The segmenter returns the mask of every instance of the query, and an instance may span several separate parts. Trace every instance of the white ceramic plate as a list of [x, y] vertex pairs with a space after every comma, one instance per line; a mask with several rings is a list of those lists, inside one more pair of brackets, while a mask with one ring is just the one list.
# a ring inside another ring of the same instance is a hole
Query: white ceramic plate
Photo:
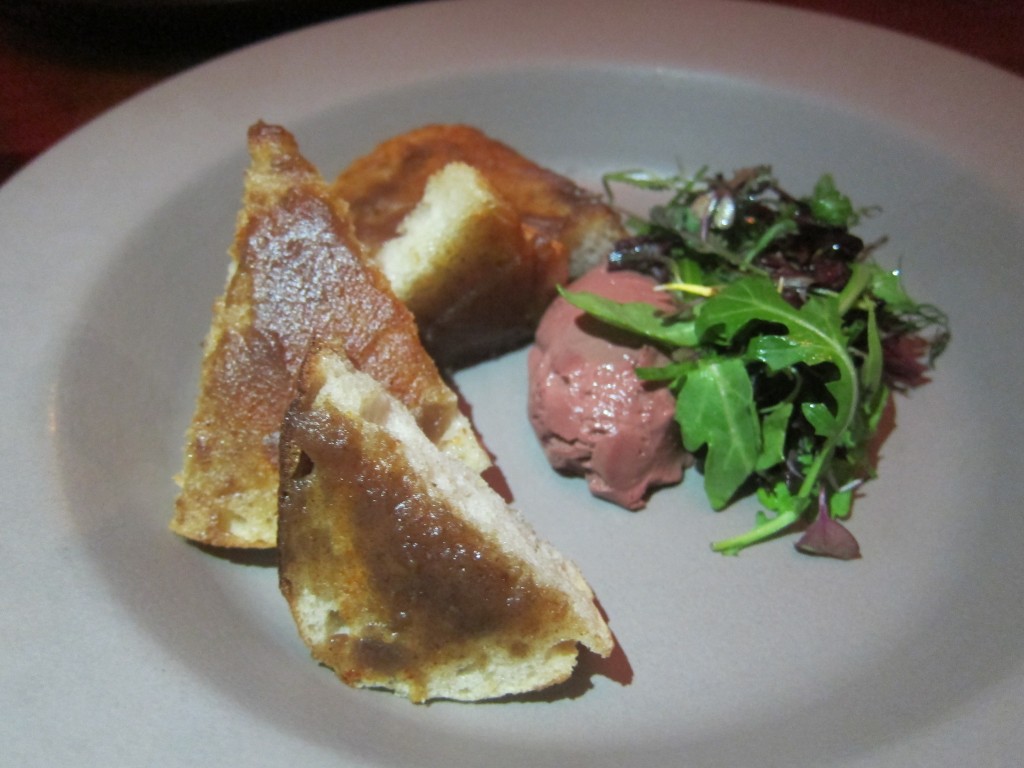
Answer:
[[[213, 62], [138, 97], [75, 134], [0, 189], [4, 354], [2, 375], [4, 484], [0, 553], [7, 574], [0, 588], [0, 734], [5, 764], [21, 766], [201, 765], [406, 766], [1010, 766], [1024, 753], [1024, 530], [1019, 403], [1024, 373], [1018, 267], [1024, 235], [1024, 85], [1018, 78], [934, 47], [863, 26], [745, 3], [434, 3], [348, 19], [286, 36]], [[593, 184], [603, 170], [627, 167], [733, 167], [769, 160], [787, 185], [801, 190], [825, 169], [859, 202], [882, 205], [868, 232], [891, 236], [883, 258], [902, 265], [912, 292], [949, 310], [955, 339], [930, 385], [898, 403], [898, 426], [852, 523], [866, 556], [853, 564], [803, 557], [784, 540], [723, 559], [706, 544], [751, 524], [752, 508], [710, 513], [695, 475], [636, 515], [593, 501], [580, 481], [558, 479], [547, 469], [525, 423], [522, 354], [462, 373], [458, 381], [520, 504], [539, 530], [583, 566], [609, 617], [623, 652], [611, 666], [592, 665], [554, 696], [498, 704], [414, 706], [388, 694], [347, 689], [309, 659], [288, 617], [269, 559], [223, 560], [182, 542], [166, 531], [211, 301], [220, 290], [245, 164], [244, 129], [258, 118], [285, 123], [328, 177], [382, 138], [427, 121], [473, 122], [551, 167]]]

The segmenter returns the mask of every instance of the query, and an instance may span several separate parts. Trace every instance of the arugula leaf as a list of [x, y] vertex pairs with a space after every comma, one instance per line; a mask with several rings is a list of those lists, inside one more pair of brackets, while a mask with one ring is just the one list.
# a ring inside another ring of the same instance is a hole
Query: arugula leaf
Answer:
[[654, 191], [664, 191], [674, 189], [682, 180], [678, 177], [667, 177], [641, 169], [622, 171], [606, 173], [602, 179], [609, 198], [613, 197], [610, 186], [611, 182], [627, 183], [636, 188]]
[[[841, 339], [840, 323], [834, 297], [813, 297], [799, 310], [786, 302], [769, 280], [759, 275], [738, 279], [702, 305], [697, 316], [696, 329], [701, 339], [707, 341], [712, 330], [720, 334], [715, 343], [728, 343], [750, 323], [777, 324], [784, 326], [788, 332], [788, 344], [799, 351], [802, 361], [811, 365], [845, 356], [845, 346]], [[773, 351], [780, 351], [777, 345]], [[781, 344], [776, 341], [768, 344]]]
[[761, 420], [762, 434], [762, 441], [761, 450], [755, 465], [755, 470], [762, 472], [785, 462], [785, 452], [788, 432], [794, 405], [790, 402], [782, 402], [764, 413]]
[[751, 360], [757, 360], [763, 362], [771, 372], [778, 372], [792, 367], [806, 359], [806, 351], [799, 342], [787, 335], [781, 334], [766, 334], [753, 337], [747, 346], [746, 357]]
[[899, 270], [886, 271], [879, 269], [872, 272], [872, 283], [871, 288], [873, 293], [876, 297], [896, 310], [911, 311], [916, 307], [916, 303], [907, 294], [902, 284], [901, 274]]
[[559, 292], [565, 299], [578, 308], [614, 327], [634, 333], [657, 344], [688, 347], [696, 345], [695, 329], [692, 322], [681, 321], [667, 316], [663, 311], [645, 302], [618, 302], [590, 292], [571, 292], [559, 286]]
[[695, 452], [706, 445], [707, 449], [704, 472], [705, 489], [713, 508], [719, 509], [728, 504], [755, 467], [761, 452], [761, 430], [753, 399], [753, 391], [748, 373], [742, 361], [736, 358], [703, 360], [687, 374], [677, 400], [677, 414], [687, 450]]
[[869, 304], [867, 312], [867, 323], [865, 332], [866, 346], [864, 357], [860, 371], [860, 386], [866, 392], [873, 392], [882, 386], [883, 365], [884, 365], [882, 345], [877, 320], [875, 304]]
[[786, 218], [775, 223], [766, 229], [745, 252], [743, 258], [744, 263], [749, 264], [752, 260], [766, 249], [776, 240], [780, 237], [798, 232], [799, 228], [794, 220]]
[[[747, 347], [748, 355], [775, 370], [800, 364], [808, 367], [831, 362], [838, 371], [838, 378], [825, 384], [838, 405], [836, 414], [828, 413], [831, 425], [823, 435], [832, 439], [848, 426], [857, 405], [856, 368], [847, 353], [835, 297], [813, 297], [799, 310], [784, 301], [767, 279], [760, 277], [748, 277], [737, 281], [709, 300], [702, 306], [697, 317], [696, 328], [700, 338], [705, 339], [714, 332], [718, 334], [716, 343], [728, 343], [742, 330], [752, 324], [783, 325], [788, 333], [784, 336], [772, 332], [756, 337]], [[825, 405], [815, 402], [812, 407], [818, 424], [825, 425]]]
[[835, 226], [851, 226], [857, 223], [858, 217], [849, 198], [844, 195], [837, 189], [833, 177], [829, 174], [824, 174], [819, 179], [815, 186], [809, 203], [812, 214], [822, 222]]
[[836, 418], [828, 406], [820, 402], [803, 402], [801, 409], [802, 413], [814, 430], [815, 434], [827, 438], [835, 437], [839, 431]]

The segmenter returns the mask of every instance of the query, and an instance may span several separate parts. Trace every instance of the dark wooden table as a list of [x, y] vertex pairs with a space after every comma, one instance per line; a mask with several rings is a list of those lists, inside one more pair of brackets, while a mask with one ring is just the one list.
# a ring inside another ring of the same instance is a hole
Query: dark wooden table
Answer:
[[[99, 0], [2, 0], [0, 7], [0, 183], [70, 132], [132, 95], [168, 77], [234, 47], [322, 19], [373, 8], [374, 2], [337, 3], [324, 0], [247, 0], [244, 15], [231, 0], [164, 0], [139, 4], [135, 11], [118, 2], [116, 12]], [[1024, 3], [1019, 0], [747, 0], [802, 8], [871, 23], [944, 45], [1024, 76]]]

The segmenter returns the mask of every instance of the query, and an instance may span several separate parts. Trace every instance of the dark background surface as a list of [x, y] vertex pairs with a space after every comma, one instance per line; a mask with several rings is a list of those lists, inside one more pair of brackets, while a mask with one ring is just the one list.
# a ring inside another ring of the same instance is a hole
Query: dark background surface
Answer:
[[[168, 77], [233, 48], [320, 21], [402, 3], [392, 2], [321, 0], [0, 0], [0, 183], [70, 132], [122, 101]], [[1024, 76], [1024, 2], [1010, 0], [746, 0], [807, 9], [874, 24], [946, 46]]]

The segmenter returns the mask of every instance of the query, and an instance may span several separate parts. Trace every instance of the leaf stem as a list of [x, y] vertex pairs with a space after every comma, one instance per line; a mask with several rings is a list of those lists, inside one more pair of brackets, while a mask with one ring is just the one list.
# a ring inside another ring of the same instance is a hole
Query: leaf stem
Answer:
[[838, 299], [838, 306], [839, 316], [843, 317], [854, 305], [868, 287], [871, 279], [871, 271], [864, 263], [853, 264], [850, 278], [840, 293]]
[[671, 282], [657, 285], [654, 290], [663, 291], [675, 291], [684, 292], [709, 298], [715, 295], [720, 290], [716, 287], [703, 285], [687, 282]]
[[796, 496], [799, 498], [810, 498], [811, 494], [814, 490], [822, 470], [831, 457], [834, 450], [835, 443], [835, 439], [829, 439], [824, 446], [815, 457], [804, 477]]
[[711, 547], [713, 551], [730, 555], [736, 555], [743, 549], [780, 532], [797, 521], [801, 515], [796, 511], [785, 511], [745, 533], [731, 538], [712, 543]]

